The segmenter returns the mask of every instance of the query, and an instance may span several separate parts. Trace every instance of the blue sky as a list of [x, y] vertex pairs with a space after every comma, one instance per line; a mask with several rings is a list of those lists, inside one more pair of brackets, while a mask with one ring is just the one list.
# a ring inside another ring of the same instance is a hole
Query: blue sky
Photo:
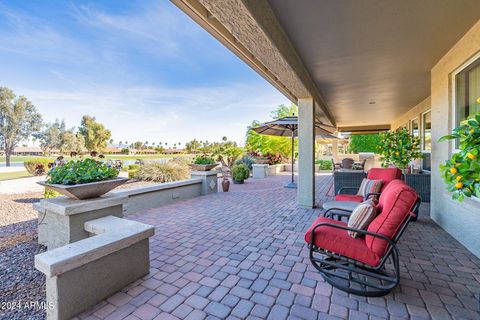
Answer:
[[270, 112], [279, 104], [290, 104], [285, 97], [176, 7], [167, 0], [135, 1], [44, 1], [40, 0], [18, 1], [0, 1], [0, 86], [5, 86], [30, 99], [37, 107], [47, 123], [57, 118], [64, 119], [69, 127], [78, 126], [83, 113], [94, 116], [111, 130], [115, 141], [149, 141], [175, 143], [188, 141], [194, 138], [212, 141], [219, 140], [224, 136], [243, 144], [246, 128], [253, 119], [268, 120]]

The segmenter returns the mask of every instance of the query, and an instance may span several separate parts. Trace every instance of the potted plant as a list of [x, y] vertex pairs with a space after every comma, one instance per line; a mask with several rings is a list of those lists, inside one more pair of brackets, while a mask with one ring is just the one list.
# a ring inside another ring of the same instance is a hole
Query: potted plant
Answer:
[[195, 158], [193, 162], [190, 166], [193, 170], [202, 171], [209, 171], [216, 167], [218, 165], [215, 161], [214, 158], [208, 156], [204, 154], [196, 157]]
[[390, 165], [393, 165], [406, 173], [411, 161], [415, 159], [419, 159], [423, 157], [422, 153], [420, 151], [420, 139], [410, 134], [407, 129], [403, 128], [398, 131], [388, 131], [380, 134], [380, 141], [377, 148], [378, 152], [381, 156], [382, 166], [386, 167]]
[[451, 157], [444, 164], [440, 166], [441, 173], [444, 180], [447, 185], [447, 190], [452, 192], [452, 199], [462, 202], [465, 197], [470, 197], [473, 195], [480, 198], [480, 163], [479, 159], [480, 149], [480, 113], [461, 123], [461, 125], [453, 130], [452, 134], [440, 138], [439, 142], [449, 140], [454, 140], [458, 139], [459, 144], [458, 146], [459, 152], [453, 153]]
[[243, 184], [246, 179], [250, 176], [250, 172], [246, 164], [241, 163], [243, 164], [235, 164], [232, 168], [232, 178], [234, 183], [237, 184]]
[[129, 180], [128, 178], [118, 178], [119, 171], [113, 168], [109, 168], [106, 164], [92, 159], [89, 158], [76, 161], [72, 160], [60, 166], [55, 167], [48, 173], [47, 180], [43, 182], [38, 182], [40, 185], [58, 192], [71, 198], [78, 199], [85, 199], [98, 197], [108, 192]]

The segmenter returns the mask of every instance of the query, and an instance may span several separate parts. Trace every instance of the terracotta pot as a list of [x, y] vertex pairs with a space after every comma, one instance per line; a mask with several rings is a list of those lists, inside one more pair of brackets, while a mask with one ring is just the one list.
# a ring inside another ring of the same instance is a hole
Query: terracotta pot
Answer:
[[223, 192], [228, 192], [229, 190], [230, 185], [230, 181], [228, 179], [224, 179], [222, 182], [222, 186]]

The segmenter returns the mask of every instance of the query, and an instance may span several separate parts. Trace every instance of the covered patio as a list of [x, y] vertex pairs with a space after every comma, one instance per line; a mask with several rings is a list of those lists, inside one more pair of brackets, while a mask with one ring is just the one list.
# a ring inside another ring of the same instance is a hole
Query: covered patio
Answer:
[[[296, 204], [296, 191], [282, 187], [289, 178], [288, 173], [259, 180], [249, 180], [242, 186], [234, 185], [228, 193], [218, 193], [186, 200], [135, 214], [127, 218], [155, 226], [155, 235], [151, 240], [151, 267], [149, 275], [78, 316], [79, 319], [323, 319], [398, 319], [402, 318], [429, 319], [479, 319], [477, 295], [480, 289], [480, 260], [433, 222], [429, 216], [428, 205], [422, 205], [419, 221], [411, 224], [399, 244], [401, 252], [401, 283], [391, 294], [380, 298], [367, 298], [350, 295], [332, 288], [310, 264], [303, 233], [321, 212], [317, 209], [300, 209]], [[332, 175], [316, 175], [316, 197], [318, 204], [331, 199]]]

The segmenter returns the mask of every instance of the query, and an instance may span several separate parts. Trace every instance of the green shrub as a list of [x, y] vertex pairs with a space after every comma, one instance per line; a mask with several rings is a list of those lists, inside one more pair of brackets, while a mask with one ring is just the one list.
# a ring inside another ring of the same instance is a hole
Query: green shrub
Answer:
[[254, 163], [254, 159], [248, 156], [243, 156], [242, 158], [237, 160], [235, 163], [236, 164], [245, 164], [248, 168], [251, 171], [253, 167], [252, 166]]
[[249, 178], [250, 172], [247, 166], [247, 165], [243, 164], [236, 164], [233, 166], [232, 167], [232, 177], [234, 181], [241, 182]]
[[190, 177], [190, 171], [189, 167], [185, 163], [173, 160], [166, 163], [154, 162], [156, 161], [149, 162], [141, 166], [137, 169], [135, 174], [135, 178], [140, 180], [158, 182], [160, 183], [169, 182], [187, 179]]
[[319, 169], [322, 170], [332, 170], [332, 164], [331, 160], [317, 160], [316, 159], [315, 164], [319, 165]]
[[195, 157], [195, 158], [193, 163], [196, 164], [201, 165], [205, 165], [216, 164], [216, 163], [215, 159], [206, 155], [202, 155]]
[[55, 184], [71, 185], [78, 184], [101, 181], [112, 179], [118, 176], [119, 171], [113, 168], [109, 168], [105, 163], [99, 162], [93, 159], [88, 158], [86, 159], [76, 161], [72, 160], [66, 163], [65, 165], [56, 167], [49, 172], [47, 180], [48, 183]]
[[440, 138], [439, 142], [450, 140], [458, 140], [458, 148], [460, 151], [452, 154], [450, 159], [446, 160], [444, 164], [440, 165], [440, 171], [444, 181], [447, 185], [447, 190], [452, 193], [452, 199], [462, 202], [464, 198], [473, 196], [480, 197], [480, 163], [479, 159], [480, 155], [480, 113], [470, 117], [453, 130], [452, 134]]
[[33, 175], [34, 173], [35, 175], [35, 170], [36, 166], [40, 164], [44, 166], [45, 173], [47, 173], [49, 169], [48, 168], [48, 164], [53, 162], [53, 160], [49, 158], [39, 158], [41, 157], [37, 158], [30, 159], [24, 162], [24, 166], [28, 172], [29, 173]]
[[127, 165], [127, 170], [139, 170], [137, 169], [141, 166], [138, 164], [129, 164], [131, 165]]
[[44, 198], [46, 199], [50, 198], [54, 198], [60, 196], [60, 193], [57, 192], [49, 188], [45, 187], [44, 194]]
[[381, 141], [381, 136], [378, 134], [351, 134], [350, 139], [349, 147], [351, 153], [368, 152], [377, 152], [377, 147]]
[[141, 166], [138, 164], [131, 164], [126, 167], [128, 174], [128, 178], [133, 179], [137, 178], [136, 177], [136, 173], [138, 169]]

